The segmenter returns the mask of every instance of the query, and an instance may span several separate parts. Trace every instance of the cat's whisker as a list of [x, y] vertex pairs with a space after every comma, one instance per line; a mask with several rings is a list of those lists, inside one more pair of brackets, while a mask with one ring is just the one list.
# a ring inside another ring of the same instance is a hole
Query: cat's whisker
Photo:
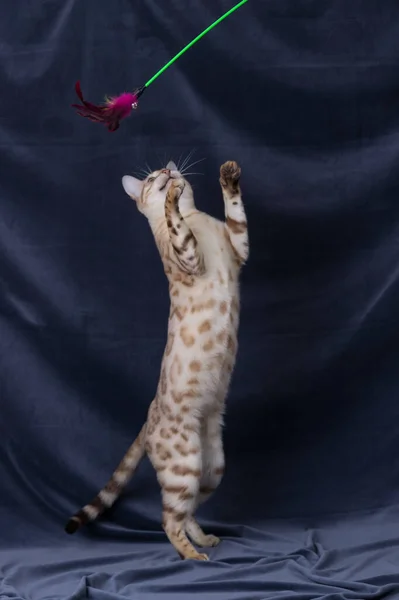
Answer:
[[197, 160], [192, 162], [193, 163], [187, 164], [186, 163], [185, 168], [189, 168], [194, 165], [198, 163], [202, 162], [207, 159], [204, 157], [202, 158], [201, 158]]
[[191, 168], [197, 164], [204, 161], [205, 159], [206, 158], [201, 158], [203, 159], [200, 159], [191, 163], [191, 164], [185, 166], [184, 170], [181, 171], [182, 174], [184, 174], [188, 171], [187, 170]]
[[185, 172], [184, 174], [185, 178], [186, 176], [197, 175], [203, 175], [203, 173], [197, 172]]
[[183, 162], [179, 169], [181, 171], [185, 168], [187, 164], [192, 157], [195, 152], [195, 148], [191, 150]]
[[190, 158], [192, 156], [193, 150], [191, 150], [184, 159], [182, 163], [179, 166], [179, 170], [183, 169], [186, 163]]
[[140, 177], [145, 176], [147, 176], [147, 174], [143, 169], [139, 169], [135, 171], [134, 170], [134, 174]]
[[150, 173], [143, 169], [142, 169], [138, 172], [140, 176], [146, 178]]
[[183, 153], [181, 153], [177, 162], [176, 167], [177, 165], [177, 170], [180, 171], [180, 167], [179, 167], [181, 159], [182, 159]]

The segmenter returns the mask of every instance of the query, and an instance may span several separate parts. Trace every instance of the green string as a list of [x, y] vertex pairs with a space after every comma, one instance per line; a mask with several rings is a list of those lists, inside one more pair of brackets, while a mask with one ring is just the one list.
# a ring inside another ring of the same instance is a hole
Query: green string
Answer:
[[212, 29], [236, 10], [249, 0], [242, 0], [229, 10], [209, 26], [201, 33], [196, 37], [180, 51], [167, 63], [154, 75], [145, 83], [144, 88], [146, 88], [152, 83], [170, 66], [181, 56], [198, 41]]

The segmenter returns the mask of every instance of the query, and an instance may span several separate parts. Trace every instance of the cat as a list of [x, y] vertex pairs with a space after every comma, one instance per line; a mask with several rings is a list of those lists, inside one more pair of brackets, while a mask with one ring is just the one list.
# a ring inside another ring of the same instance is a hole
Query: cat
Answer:
[[196, 209], [192, 187], [171, 160], [165, 168], [153, 172], [142, 181], [131, 176], [123, 176], [122, 183], [124, 190], [136, 203], [138, 210], [147, 217], [169, 282], [170, 306], [167, 342], [162, 361], [157, 392], [149, 408], [147, 419], [139, 434], [106, 485], [92, 501], [72, 516], [65, 528], [68, 533], [74, 533], [80, 526], [92, 521], [113, 504], [132, 476], [140, 460], [147, 454], [156, 472], [162, 495], [163, 517], [162, 524], [167, 537], [180, 556], [185, 559], [208, 560], [208, 555], [197, 551], [188, 538], [201, 547], [214, 547], [221, 541], [216, 536], [204, 533], [194, 517], [195, 510], [216, 490], [223, 476], [225, 464], [222, 435], [225, 402], [236, 358], [239, 317], [239, 274], [249, 255], [247, 220], [241, 196], [240, 182], [241, 170], [236, 162], [228, 161], [220, 167], [220, 181], [225, 207], [225, 223]]

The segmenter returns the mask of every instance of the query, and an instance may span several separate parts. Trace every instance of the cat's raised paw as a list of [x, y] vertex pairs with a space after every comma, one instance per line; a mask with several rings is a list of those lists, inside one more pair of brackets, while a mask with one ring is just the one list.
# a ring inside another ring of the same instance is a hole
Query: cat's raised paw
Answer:
[[173, 179], [168, 190], [166, 198], [166, 202], [172, 205], [177, 205], [180, 198], [184, 190], [185, 186], [185, 181], [180, 178], [178, 179]]
[[233, 191], [236, 191], [241, 175], [241, 169], [238, 164], [234, 161], [226, 161], [220, 168], [220, 182], [222, 187], [230, 189]]
[[183, 192], [185, 187], [185, 183], [184, 179], [180, 178], [172, 181], [171, 188], [175, 193], [176, 195], [177, 193], [179, 198]]

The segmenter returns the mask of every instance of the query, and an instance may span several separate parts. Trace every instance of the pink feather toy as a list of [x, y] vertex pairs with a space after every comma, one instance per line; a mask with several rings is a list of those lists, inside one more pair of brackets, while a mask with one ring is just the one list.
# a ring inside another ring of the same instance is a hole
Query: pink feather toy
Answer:
[[101, 105], [96, 105], [85, 100], [81, 88], [79, 80], [75, 85], [75, 91], [82, 104], [73, 104], [72, 107], [76, 108], [78, 115], [85, 117], [92, 121], [105, 124], [110, 132], [116, 131], [119, 127], [121, 120], [129, 116], [133, 109], [137, 108], [139, 97], [143, 91], [138, 90], [134, 93], [130, 93], [126, 92], [114, 98], [107, 98], [105, 104]]
[[181, 50], [152, 77], [143, 86], [132, 93], [125, 92], [118, 96], [111, 98], [107, 98], [105, 104], [97, 105], [90, 102], [84, 99], [79, 80], [75, 85], [75, 91], [81, 103], [71, 105], [76, 109], [78, 114], [94, 122], [105, 124], [110, 132], [114, 132], [119, 128], [121, 120], [127, 117], [131, 114], [132, 110], [137, 108], [139, 98], [151, 83], [155, 80], [184, 53], [206, 34], [218, 24], [241, 6], [249, 0], [242, 0], [230, 9], [215, 21]]

